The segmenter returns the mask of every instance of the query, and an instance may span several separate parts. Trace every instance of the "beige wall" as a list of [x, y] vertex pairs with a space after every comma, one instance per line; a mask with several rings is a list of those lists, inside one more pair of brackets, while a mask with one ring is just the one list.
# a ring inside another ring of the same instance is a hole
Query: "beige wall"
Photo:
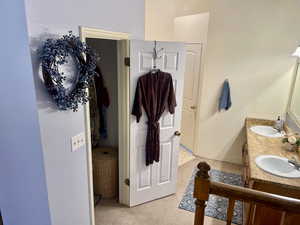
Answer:
[[172, 3], [177, 0], [145, 0], [145, 40], [157, 40], [166, 41], [173, 40], [173, 21], [176, 14], [176, 4]]
[[173, 1], [176, 6], [176, 16], [184, 16], [189, 15], [196, 14], [209, 11], [210, 4], [211, 0], [173, 0]]
[[[204, 7], [196, 6], [202, 14], [207, 9], [210, 14], [205, 60], [203, 70], [201, 98], [199, 106], [200, 110], [200, 131], [198, 135], [200, 142], [196, 149], [198, 155], [209, 158], [237, 163], [241, 163], [241, 148], [245, 141], [243, 129], [245, 117], [252, 116], [263, 118], [274, 118], [278, 115], [286, 112], [288, 98], [291, 79], [295, 64], [295, 60], [289, 56], [297, 45], [300, 38], [299, 20], [300, 2], [296, 0], [267, 0], [263, 1], [257, 0], [250, 1], [228, 0], [221, 1], [212, 0], [208, 2], [199, 2]], [[229, 111], [221, 113], [217, 112], [217, 105], [223, 81], [228, 78], [231, 85], [233, 106]], [[177, 4], [175, 16], [186, 14], [183, 9], [189, 9], [195, 13], [192, 9], [196, 1], [191, 1], [190, 7], [184, 5], [188, 2], [179, 0], [176, 4], [182, 3], [181, 7]], [[157, 36], [153, 31], [151, 37]], [[182, 12], [178, 11], [182, 7]], [[156, 26], [151, 23], [151, 27]]]
[[[209, 12], [204, 12], [206, 13], [202, 13], [185, 16], [175, 17], [174, 20], [174, 31], [173, 36], [176, 41], [179, 41], [193, 43], [198, 42], [202, 43], [206, 43], [207, 41], [207, 36], [209, 20]], [[197, 27], [197, 29], [194, 28]]]
[[153, 40], [155, 39], [163, 41], [169, 41], [176, 40], [174, 36], [174, 18], [179, 17], [206, 12], [208, 11], [209, 7], [209, 0], [145, 0], [145, 40]]
[[291, 104], [289, 109], [289, 113], [295, 118], [300, 125], [300, 122], [300, 85], [300, 59], [298, 62], [299, 64], [297, 69], [297, 65], [295, 68], [295, 75], [296, 73], [295, 80], [295, 84], [293, 88], [292, 87], [291, 100]]

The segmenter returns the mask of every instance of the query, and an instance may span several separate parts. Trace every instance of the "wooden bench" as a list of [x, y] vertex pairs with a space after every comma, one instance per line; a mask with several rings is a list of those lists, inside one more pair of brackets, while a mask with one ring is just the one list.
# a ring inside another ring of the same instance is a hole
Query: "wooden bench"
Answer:
[[[194, 194], [196, 209], [194, 221], [194, 225], [204, 225], [204, 222], [206, 202], [207, 202], [210, 194], [213, 194], [224, 197], [229, 199], [229, 202], [227, 210], [227, 220], [226, 224], [230, 225], [232, 221], [234, 206], [236, 200], [238, 200], [249, 203], [255, 207], [252, 207], [254, 210], [256, 205], [261, 205], [275, 209], [281, 210], [285, 212], [284, 216], [282, 217], [281, 224], [284, 225], [296, 225], [300, 224], [300, 220], [298, 224], [292, 222], [295, 215], [300, 214], [300, 200], [292, 198], [282, 196], [259, 191], [254, 190], [247, 188], [226, 184], [218, 182], [211, 181], [208, 173], [211, 167], [205, 162], [200, 162], [197, 167], [199, 169], [196, 175], [195, 179]], [[250, 215], [248, 221], [244, 221], [244, 224], [249, 225], [262, 225], [259, 223], [254, 221]]]

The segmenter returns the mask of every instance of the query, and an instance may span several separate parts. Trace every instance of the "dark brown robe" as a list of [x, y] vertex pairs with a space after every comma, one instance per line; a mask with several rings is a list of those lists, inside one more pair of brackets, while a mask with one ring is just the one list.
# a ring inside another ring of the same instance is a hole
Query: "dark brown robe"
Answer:
[[146, 113], [148, 120], [148, 126], [146, 142], [146, 165], [152, 164], [154, 161], [159, 162], [160, 148], [160, 139], [159, 135], [160, 129], [159, 120], [167, 106], [170, 113], [173, 114], [175, 110], [176, 104], [176, 100], [174, 91], [172, 78], [171, 74], [163, 72], [159, 70], [154, 73], [150, 72], [142, 76], [138, 79], [132, 113], [136, 118], [137, 122], [139, 122], [142, 115], [142, 106]]

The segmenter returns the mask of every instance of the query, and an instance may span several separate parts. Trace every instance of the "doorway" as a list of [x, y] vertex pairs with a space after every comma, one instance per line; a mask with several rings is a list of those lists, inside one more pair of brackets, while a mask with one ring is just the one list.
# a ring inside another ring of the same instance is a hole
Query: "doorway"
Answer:
[[[183, 80], [185, 60], [185, 51], [183, 43], [167, 42], [157, 42], [157, 49], [161, 49], [156, 65], [159, 70], [155, 70], [157, 74], [153, 74], [153, 50], [156, 45], [154, 41], [130, 40], [130, 68], [124, 64], [129, 62], [125, 56], [129, 56], [129, 41], [124, 39], [128, 39], [128, 35], [123, 36], [116, 33], [87, 28], [81, 28], [81, 36], [83, 41], [93, 41], [97, 42], [101, 41], [107, 45], [116, 43], [117, 47], [117, 86], [118, 118], [117, 127], [118, 142], [119, 192], [119, 203], [129, 206], [133, 206], [171, 195], [176, 193], [177, 175], [177, 167], [179, 143], [183, 89]], [[174, 91], [177, 105], [173, 113], [164, 112], [159, 121], [160, 127], [160, 159], [152, 165], [145, 166], [145, 144], [147, 128], [147, 120], [145, 112], [139, 124], [136, 119], [130, 115], [130, 103], [132, 102], [139, 77], [146, 75], [153, 77], [172, 78], [172, 82], [167, 82], [166, 84], [172, 83], [173, 89], [169, 88], [169, 94]], [[89, 189], [91, 218], [94, 218], [94, 201], [92, 155], [91, 126], [90, 106], [88, 103], [85, 107], [86, 138], [88, 146], [87, 153], [89, 173]]]
[[118, 66], [117, 41], [109, 39], [86, 38], [86, 43], [97, 55], [96, 75], [91, 83], [89, 87], [89, 98], [90, 126], [91, 134], [90, 139], [92, 143], [93, 184], [94, 188], [94, 200], [95, 206], [101, 202], [102, 198], [117, 199], [119, 194], [118, 181], [118, 166], [119, 138], [118, 101]]
[[197, 135], [199, 111], [198, 104], [199, 100], [200, 88], [200, 84], [202, 49], [203, 44], [199, 43], [185, 43], [186, 51], [186, 58], [184, 78], [183, 104], [182, 111], [182, 118], [181, 127], [182, 133], [180, 150], [179, 159], [179, 165], [185, 164], [185, 163], [194, 159], [194, 155], [198, 140]]
[[[129, 52], [129, 34], [125, 33], [113, 32], [97, 29], [84, 27], [80, 27], [80, 34], [81, 40], [91, 45], [94, 50], [98, 51], [98, 73], [102, 74], [104, 87], [107, 88], [109, 103], [106, 107], [104, 117], [104, 127], [102, 123], [101, 132], [101, 143], [92, 143], [92, 131], [95, 127], [91, 128], [91, 106], [89, 101], [84, 107], [85, 127], [87, 151], [88, 180], [89, 188], [89, 201], [91, 224], [95, 225], [95, 215], [94, 206], [95, 202], [99, 201], [99, 194], [94, 199], [93, 174], [93, 147], [100, 155], [104, 154], [106, 158], [111, 156], [110, 153], [117, 155], [117, 164], [113, 155], [111, 158], [115, 163], [110, 162], [111, 166], [117, 167], [117, 184], [115, 198], [118, 198], [119, 203], [128, 205], [129, 190], [124, 181], [129, 175], [129, 168], [128, 164], [129, 160], [129, 119], [127, 115], [129, 115], [129, 106], [127, 103], [129, 100], [129, 69], [124, 62], [124, 58], [128, 56]], [[117, 150], [119, 146], [122, 146], [122, 151]], [[100, 125], [95, 125], [97, 130]], [[101, 168], [97, 168], [99, 173]], [[87, 90], [89, 94], [90, 96], [90, 90]], [[104, 57], [104, 52], [107, 52]], [[101, 61], [102, 54], [102, 63]]]

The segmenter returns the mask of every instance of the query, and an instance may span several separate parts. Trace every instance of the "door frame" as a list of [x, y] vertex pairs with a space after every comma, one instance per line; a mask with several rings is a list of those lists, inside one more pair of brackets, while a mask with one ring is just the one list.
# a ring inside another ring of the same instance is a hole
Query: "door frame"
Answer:
[[[121, 41], [117, 43], [118, 49], [118, 87], [118, 102], [119, 108], [118, 112], [119, 128], [119, 146], [122, 146], [122, 151], [119, 151], [118, 157], [119, 171], [119, 200], [121, 204], [129, 205], [129, 189], [127, 185], [125, 185], [124, 180], [129, 177], [129, 156], [130, 138], [129, 101], [129, 67], [126, 67], [123, 58], [129, 56], [129, 42], [130, 34], [126, 33], [115, 32], [80, 26], [79, 29], [80, 37], [81, 41], [85, 42], [87, 37], [88, 38], [107, 39]], [[94, 204], [93, 178], [92, 159], [91, 129], [90, 128], [90, 118], [89, 101], [84, 106], [84, 118], [86, 142], [87, 165], [88, 173], [88, 184], [89, 204], [91, 221], [91, 225], [95, 225]]]
[[200, 128], [200, 110], [199, 106], [201, 105], [201, 100], [203, 85], [203, 79], [204, 63], [205, 47], [204, 43], [200, 42], [184, 42], [184, 45], [191, 45], [196, 44], [201, 46], [200, 63], [200, 69], [198, 73], [199, 78], [198, 81], [198, 87], [196, 104], [197, 104], [195, 115], [195, 119], [194, 138], [193, 147], [192, 151], [193, 155], [199, 155], [200, 149], [199, 151], [200, 142], [199, 138]]

